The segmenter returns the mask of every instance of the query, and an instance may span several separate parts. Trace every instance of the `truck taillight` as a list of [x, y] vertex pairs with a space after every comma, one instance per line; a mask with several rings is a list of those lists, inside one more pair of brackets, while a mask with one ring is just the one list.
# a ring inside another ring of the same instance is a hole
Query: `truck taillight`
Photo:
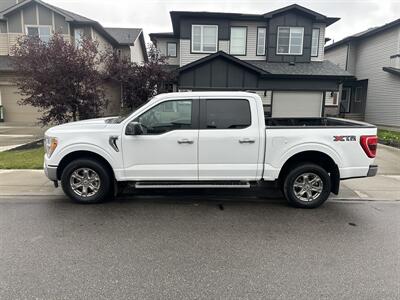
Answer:
[[364, 151], [369, 158], [375, 158], [377, 149], [378, 137], [375, 135], [369, 135], [365, 136], [361, 136], [360, 139], [360, 143]]

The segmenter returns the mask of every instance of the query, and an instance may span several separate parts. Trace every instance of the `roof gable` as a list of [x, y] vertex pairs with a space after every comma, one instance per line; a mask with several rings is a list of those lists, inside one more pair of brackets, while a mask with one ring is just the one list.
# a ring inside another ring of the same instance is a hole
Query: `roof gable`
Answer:
[[327, 25], [328, 26], [341, 19], [339, 18], [328, 17], [324, 15], [323, 15], [312, 10], [304, 7], [297, 4], [293, 4], [288, 6], [263, 14], [264, 18], [268, 18], [266, 19], [272, 18], [278, 15], [292, 11], [306, 15], [310, 17], [316, 21], [317, 22], [326, 23]]
[[227, 60], [233, 63], [257, 73], [262, 74], [269, 73], [255, 66], [237, 58], [222, 51], [217, 51], [219, 52], [214, 53], [202, 58], [192, 62], [177, 69], [178, 72], [182, 72], [187, 70], [204, 64], [218, 58], [222, 58]]

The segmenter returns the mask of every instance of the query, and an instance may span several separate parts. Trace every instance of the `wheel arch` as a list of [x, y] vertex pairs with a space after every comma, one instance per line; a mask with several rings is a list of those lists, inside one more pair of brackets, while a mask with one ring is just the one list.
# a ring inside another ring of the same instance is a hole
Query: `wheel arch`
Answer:
[[91, 159], [96, 160], [102, 163], [107, 169], [112, 178], [116, 178], [112, 167], [108, 160], [99, 154], [91, 151], [85, 150], [79, 150], [77, 151], [73, 151], [64, 156], [59, 163], [57, 169], [57, 179], [60, 180], [63, 172], [66, 166], [71, 162], [77, 159], [83, 158], [87, 158]]
[[313, 163], [320, 166], [326, 170], [330, 174], [331, 182], [331, 192], [337, 195], [339, 191], [340, 179], [340, 173], [339, 168], [335, 161], [332, 157], [325, 153], [318, 151], [314, 151], [310, 150], [296, 153], [286, 160], [281, 169], [278, 178], [279, 182], [281, 185], [286, 175], [290, 170], [293, 166], [298, 165], [302, 163]]

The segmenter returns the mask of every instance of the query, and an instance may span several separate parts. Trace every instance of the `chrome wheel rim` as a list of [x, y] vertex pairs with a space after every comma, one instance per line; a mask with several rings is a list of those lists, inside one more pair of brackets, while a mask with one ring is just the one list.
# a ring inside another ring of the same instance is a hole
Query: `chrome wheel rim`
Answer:
[[309, 202], [314, 200], [318, 198], [321, 194], [323, 190], [323, 182], [321, 178], [317, 174], [313, 173], [303, 173], [296, 178], [293, 185], [293, 191], [295, 195], [298, 199], [302, 201]]
[[94, 196], [99, 190], [101, 185], [101, 181], [99, 175], [93, 169], [87, 168], [79, 168], [72, 173], [70, 177], [70, 185], [75, 194], [84, 198]]

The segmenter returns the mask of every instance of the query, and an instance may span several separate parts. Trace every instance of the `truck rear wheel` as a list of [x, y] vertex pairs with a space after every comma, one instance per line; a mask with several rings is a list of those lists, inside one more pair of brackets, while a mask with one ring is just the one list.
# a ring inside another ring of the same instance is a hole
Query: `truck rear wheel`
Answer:
[[305, 164], [298, 165], [288, 172], [284, 180], [283, 187], [283, 192], [290, 205], [301, 208], [316, 208], [323, 204], [329, 197], [331, 189], [331, 181], [328, 172], [323, 168], [315, 164], [309, 163], [303, 163]]
[[82, 159], [78, 159], [71, 162], [67, 165], [63, 171], [61, 178], [61, 183], [64, 193], [75, 202], [88, 204], [91, 203], [97, 203], [105, 201], [110, 194], [111, 196], [111, 177], [106, 167], [101, 163], [92, 159], [84, 158]]

